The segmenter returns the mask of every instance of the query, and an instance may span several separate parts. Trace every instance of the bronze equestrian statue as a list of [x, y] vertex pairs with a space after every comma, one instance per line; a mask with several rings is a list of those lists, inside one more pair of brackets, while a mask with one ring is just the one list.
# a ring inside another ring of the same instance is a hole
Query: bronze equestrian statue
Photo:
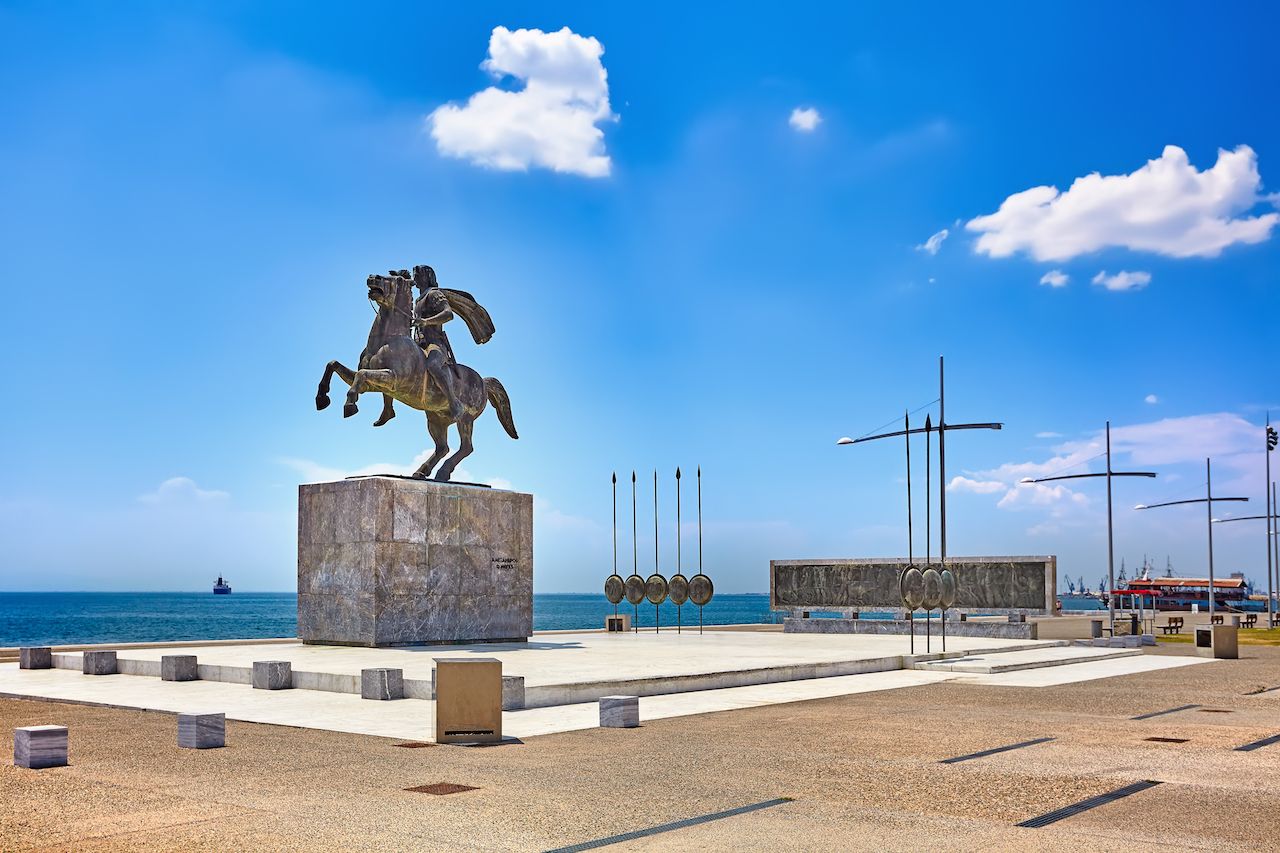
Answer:
[[[434, 453], [415, 471], [413, 477], [425, 479], [448, 453], [448, 425], [456, 424], [460, 441], [459, 451], [447, 459], [434, 476], [437, 481], [448, 481], [460, 461], [473, 452], [472, 435], [474, 421], [491, 402], [505, 431], [514, 439], [518, 438], [506, 389], [495, 377], [482, 378], [475, 370], [457, 363], [443, 325], [455, 316], [461, 316], [479, 345], [491, 339], [495, 329], [487, 312], [467, 292], [439, 287], [433, 268], [421, 264], [410, 273], [406, 270], [393, 271], [388, 275], [370, 275], [367, 280], [368, 297], [378, 309], [356, 372], [335, 361], [328, 362], [315, 399], [318, 411], [329, 406], [329, 387], [334, 373], [350, 386], [343, 412], [345, 418], [356, 414], [359, 394], [371, 391], [383, 394], [383, 411], [374, 426], [381, 426], [395, 416], [393, 405], [396, 400], [426, 413], [427, 429], [435, 444]], [[419, 287], [421, 296], [414, 302], [412, 287]]]

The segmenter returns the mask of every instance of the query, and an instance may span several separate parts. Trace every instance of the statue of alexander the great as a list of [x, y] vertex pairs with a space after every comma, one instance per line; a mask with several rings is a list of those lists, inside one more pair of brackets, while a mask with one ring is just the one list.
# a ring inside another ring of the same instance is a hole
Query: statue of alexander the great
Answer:
[[[344, 407], [344, 418], [356, 414], [358, 395], [370, 390], [383, 393], [383, 411], [374, 425], [379, 427], [394, 417], [394, 400], [426, 412], [428, 430], [436, 445], [433, 454], [413, 475], [420, 478], [428, 477], [436, 464], [448, 453], [447, 432], [449, 424], [457, 425], [461, 448], [436, 471], [435, 479], [447, 482], [459, 462], [472, 452], [472, 424], [490, 401], [506, 432], [518, 439], [505, 389], [495, 377], [481, 378], [477, 372], [457, 362], [443, 325], [456, 316], [461, 316], [478, 344], [489, 342], [495, 330], [488, 312], [468, 292], [440, 287], [432, 266], [416, 265], [411, 275], [407, 270], [392, 270], [387, 276], [370, 275], [367, 280], [368, 296], [378, 310], [356, 372], [333, 360], [327, 366], [315, 399], [318, 410], [329, 406], [329, 385], [335, 373], [351, 386]], [[421, 293], [416, 301], [411, 296], [415, 285]]]

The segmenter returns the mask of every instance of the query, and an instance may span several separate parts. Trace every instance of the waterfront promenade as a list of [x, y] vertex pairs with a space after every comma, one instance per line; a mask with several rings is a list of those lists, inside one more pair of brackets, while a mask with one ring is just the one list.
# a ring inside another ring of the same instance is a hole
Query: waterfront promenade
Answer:
[[[195, 752], [175, 748], [172, 715], [26, 700], [0, 699], [3, 728], [54, 721], [71, 726], [71, 766], [41, 773], [0, 766], [0, 833], [9, 849], [315, 850], [326, 849], [547, 850], [783, 798], [787, 801], [751, 812], [634, 838], [607, 850], [841, 849], [942, 850], [1017, 846], [1029, 850], [1275, 849], [1265, 829], [1280, 806], [1280, 744], [1248, 751], [1235, 748], [1280, 732], [1280, 649], [1279, 649], [1249, 646], [1241, 659], [1018, 689], [994, 676], [935, 680], [819, 699], [652, 720], [633, 730], [591, 729], [524, 738], [522, 743], [482, 749], [398, 746], [402, 740], [229, 721], [227, 749]], [[1040, 829], [1018, 828], [1022, 821], [1142, 779], [1161, 785]], [[946, 765], [942, 760], [1044, 737], [1052, 741]], [[441, 781], [476, 789], [439, 797], [404, 790]], [[1187, 651], [1160, 647], [1142, 655], [1153, 660]], [[1196, 707], [1139, 720], [1130, 718], [1189, 705]], [[862, 679], [902, 677], [905, 672], [851, 676]]]

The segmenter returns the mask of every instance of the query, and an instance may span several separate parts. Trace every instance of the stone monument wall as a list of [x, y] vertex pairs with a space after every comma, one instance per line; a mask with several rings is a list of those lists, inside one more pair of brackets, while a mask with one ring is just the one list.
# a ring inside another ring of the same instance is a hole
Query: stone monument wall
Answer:
[[[775, 610], [902, 610], [898, 586], [899, 575], [908, 564], [906, 558], [858, 558], [818, 560], [778, 560], [770, 562], [770, 586], [771, 608]], [[957, 594], [953, 610], [964, 612], [1024, 613], [1053, 613], [1056, 599], [1056, 556], [1051, 556], [948, 557], [947, 566], [957, 577]]]
[[387, 477], [367, 477], [299, 486], [298, 548], [298, 633], [304, 643], [370, 646], [525, 641], [532, 633], [532, 495], [467, 485]]

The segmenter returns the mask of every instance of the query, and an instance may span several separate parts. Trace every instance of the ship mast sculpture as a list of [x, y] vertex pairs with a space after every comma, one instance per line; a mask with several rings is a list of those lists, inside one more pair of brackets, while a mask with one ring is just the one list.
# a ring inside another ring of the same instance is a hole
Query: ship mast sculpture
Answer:
[[[330, 383], [335, 373], [350, 386], [343, 410], [344, 418], [357, 414], [359, 395], [368, 392], [382, 393], [383, 409], [374, 426], [382, 426], [395, 416], [394, 400], [426, 413], [427, 429], [434, 443], [434, 452], [412, 475], [425, 480], [443, 459], [434, 479], [447, 482], [460, 462], [473, 452], [472, 436], [474, 422], [491, 403], [504, 429], [512, 439], [518, 438], [507, 393], [497, 378], [487, 377], [456, 361], [443, 325], [456, 316], [462, 317], [478, 345], [490, 341], [495, 329], [488, 313], [468, 292], [439, 287], [433, 268], [420, 264], [411, 271], [401, 270], [367, 276], [367, 294], [377, 312], [355, 371], [334, 360], [327, 364], [316, 395], [317, 410], [328, 408]], [[448, 426], [457, 426], [460, 448], [449, 458]], [[416, 302], [413, 297], [414, 286], [421, 292]]]

